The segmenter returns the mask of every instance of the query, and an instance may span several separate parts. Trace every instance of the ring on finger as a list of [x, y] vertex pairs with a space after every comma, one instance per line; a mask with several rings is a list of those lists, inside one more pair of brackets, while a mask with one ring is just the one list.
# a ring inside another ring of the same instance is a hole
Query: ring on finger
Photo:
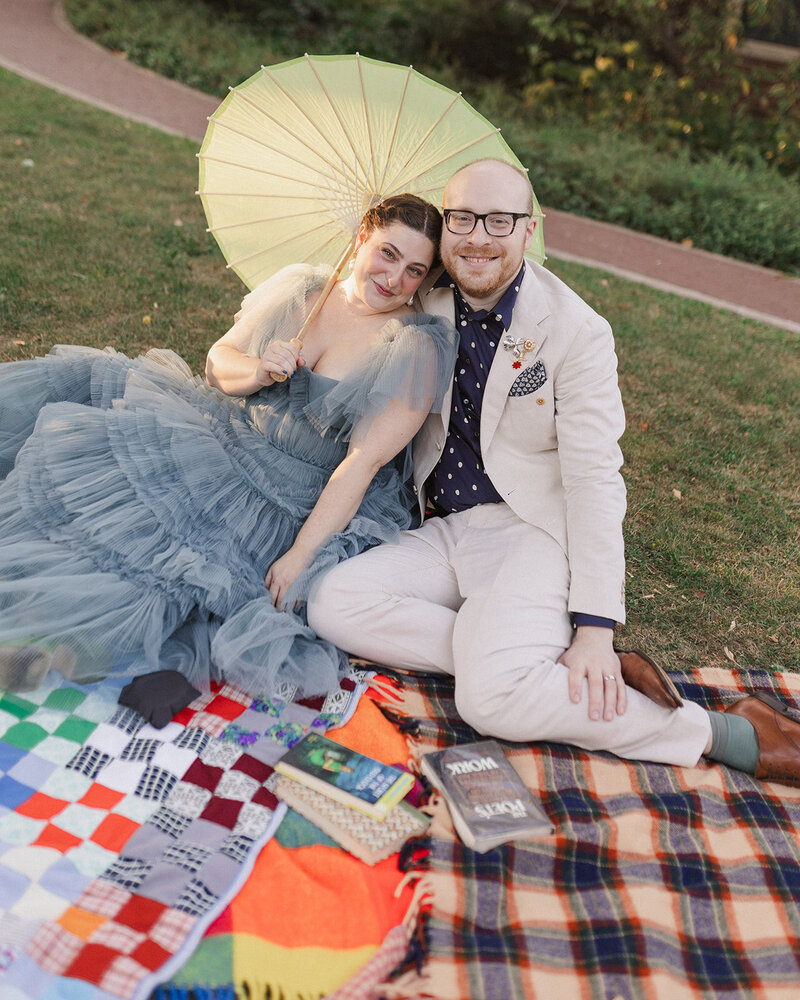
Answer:
[[615, 675], [611, 674], [607, 674], [603, 676], [605, 680], [608, 681], [616, 683], [617, 679]]

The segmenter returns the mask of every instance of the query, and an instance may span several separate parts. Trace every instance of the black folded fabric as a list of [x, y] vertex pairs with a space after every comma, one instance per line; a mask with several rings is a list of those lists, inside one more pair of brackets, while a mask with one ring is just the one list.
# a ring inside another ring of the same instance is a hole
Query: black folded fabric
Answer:
[[163, 728], [172, 718], [178, 712], [200, 695], [199, 691], [190, 684], [183, 674], [175, 670], [166, 669], [138, 676], [123, 688], [118, 699], [119, 704], [133, 709], [141, 714], [156, 728]]

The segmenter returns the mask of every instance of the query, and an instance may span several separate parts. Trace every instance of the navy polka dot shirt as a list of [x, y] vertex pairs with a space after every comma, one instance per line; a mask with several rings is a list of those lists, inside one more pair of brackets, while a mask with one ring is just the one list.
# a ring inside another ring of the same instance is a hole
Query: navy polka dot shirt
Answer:
[[454, 385], [449, 426], [442, 457], [428, 480], [428, 497], [436, 513], [443, 515], [467, 509], [477, 504], [503, 502], [484, 469], [480, 445], [480, 421], [484, 386], [496, 351], [508, 327], [524, 273], [524, 265], [516, 279], [491, 311], [472, 309], [460, 294], [449, 274], [445, 270], [434, 287], [451, 287], [454, 292], [456, 326], [460, 334], [460, 344], [455, 368]]
[[[442, 456], [427, 481], [428, 500], [435, 512], [442, 516], [470, 508], [478, 504], [503, 502], [484, 469], [480, 443], [480, 420], [484, 387], [495, 353], [510, 325], [514, 307], [525, 272], [524, 264], [516, 279], [492, 310], [473, 310], [460, 294], [451, 277], [445, 270], [433, 286], [453, 288], [456, 323], [460, 336], [460, 344], [456, 364], [449, 426]], [[576, 612], [573, 616], [573, 625], [595, 625], [614, 628], [614, 620]]]

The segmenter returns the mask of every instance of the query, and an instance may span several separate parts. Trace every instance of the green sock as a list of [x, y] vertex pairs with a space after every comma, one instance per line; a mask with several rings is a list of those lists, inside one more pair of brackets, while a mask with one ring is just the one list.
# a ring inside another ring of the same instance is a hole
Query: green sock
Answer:
[[749, 721], [739, 716], [721, 712], [709, 711], [712, 733], [712, 745], [706, 756], [713, 760], [750, 774], [755, 774], [759, 756], [758, 743], [754, 727]]

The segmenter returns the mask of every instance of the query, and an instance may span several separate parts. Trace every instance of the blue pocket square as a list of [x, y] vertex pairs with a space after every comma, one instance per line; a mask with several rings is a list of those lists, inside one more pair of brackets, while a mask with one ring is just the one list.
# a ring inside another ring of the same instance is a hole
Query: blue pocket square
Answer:
[[523, 396], [532, 393], [543, 385], [547, 379], [545, 368], [541, 360], [537, 360], [533, 365], [523, 370], [511, 386], [509, 396]]

